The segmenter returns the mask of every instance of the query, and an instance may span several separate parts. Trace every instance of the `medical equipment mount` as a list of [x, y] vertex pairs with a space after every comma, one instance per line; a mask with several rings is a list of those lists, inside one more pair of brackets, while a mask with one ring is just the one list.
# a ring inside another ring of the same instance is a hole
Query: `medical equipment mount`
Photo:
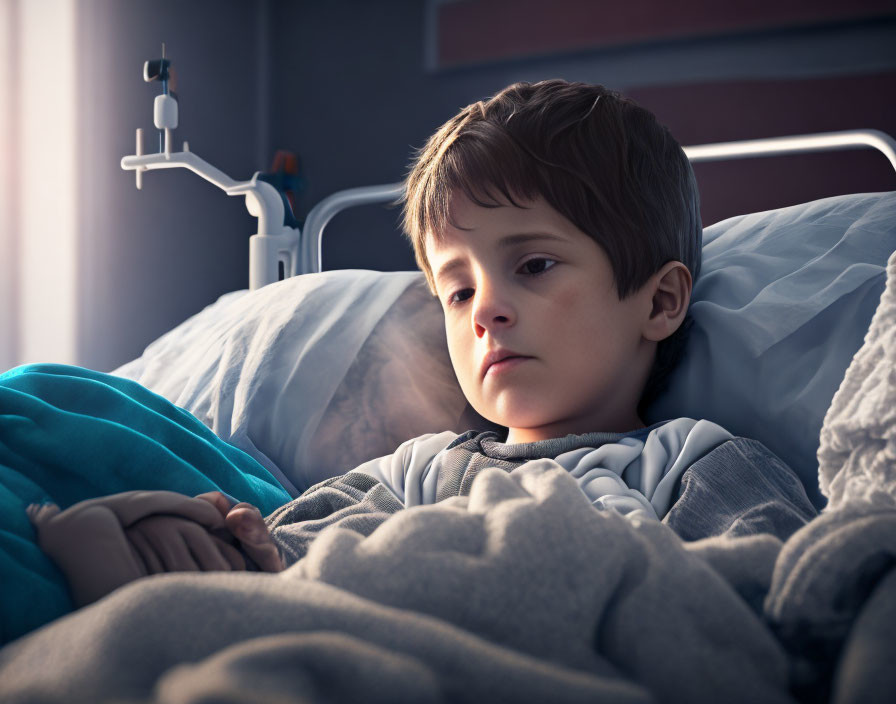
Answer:
[[188, 143], [184, 141], [182, 151], [171, 153], [172, 132], [178, 125], [178, 108], [176, 96], [169, 88], [175, 77], [170, 60], [165, 57], [165, 47], [162, 43], [162, 58], [144, 62], [144, 81], [149, 82], [159, 80], [162, 85], [162, 93], [154, 99], [154, 124], [164, 135], [164, 148], [161, 143], [159, 153], [143, 154], [143, 128], [136, 129], [136, 155], [122, 157], [121, 167], [126, 170], [136, 170], [136, 188], [142, 189], [142, 175], [145, 170], [183, 167], [191, 170], [225, 191], [230, 196], [244, 195], [248, 212], [258, 219], [258, 232], [250, 237], [250, 264], [249, 287], [253, 290], [280, 280], [279, 270], [281, 263], [286, 277], [295, 276], [301, 269], [299, 261], [300, 230], [284, 224], [285, 209], [282, 195], [274, 186], [259, 179], [260, 172], [256, 172], [249, 181], [236, 181], [190, 151]]

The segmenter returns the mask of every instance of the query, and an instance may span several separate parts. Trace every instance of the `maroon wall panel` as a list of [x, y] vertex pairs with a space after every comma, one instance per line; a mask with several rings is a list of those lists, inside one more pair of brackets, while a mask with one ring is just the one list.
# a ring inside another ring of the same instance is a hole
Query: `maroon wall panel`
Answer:
[[676, 38], [708, 36], [720, 34], [846, 21], [895, 14], [894, 0], [786, 0], [683, 0], [679, 2], [664, 0], [629, 0], [622, 2], [597, 2], [592, 0], [461, 0], [437, 4], [435, 9], [437, 64], [441, 68], [510, 59]]
[[[741, 81], [633, 88], [626, 94], [656, 114], [682, 145], [688, 145], [872, 127], [896, 137], [896, 72], [874, 75], [771, 81]], [[701, 191], [703, 223], [707, 225], [737, 214], [769, 209], [845, 193], [896, 190], [896, 172], [882, 153], [870, 149], [801, 155], [792, 155], [699, 164], [694, 165]]]

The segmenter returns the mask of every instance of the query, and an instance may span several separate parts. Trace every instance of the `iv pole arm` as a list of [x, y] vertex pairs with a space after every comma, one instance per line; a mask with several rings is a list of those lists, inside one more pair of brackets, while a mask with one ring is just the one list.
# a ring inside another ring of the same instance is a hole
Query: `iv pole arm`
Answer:
[[[256, 180], [260, 172], [256, 172], [250, 181], [238, 182], [190, 151], [186, 141], [182, 152], [171, 153], [169, 149], [164, 152], [149, 154], [141, 154], [142, 129], [137, 129], [138, 154], [121, 158], [121, 167], [125, 170], [136, 170], [139, 176], [146, 170], [168, 168], [187, 168], [221, 189], [230, 196], [245, 195], [247, 208], [250, 214], [258, 218], [258, 234], [269, 235], [279, 235], [290, 229], [283, 225], [285, 213], [283, 203], [279, 193], [270, 183]], [[166, 147], [169, 146], [170, 135], [166, 133]]]
[[278, 281], [281, 263], [288, 276], [296, 272], [301, 236], [300, 229], [286, 226], [284, 198], [274, 186], [258, 178], [261, 172], [256, 172], [249, 181], [238, 182], [189, 151], [188, 142], [183, 142], [183, 151], [175, 153], [171, 152], [172, 132], [178, 125], [178, 109], [176, 97], [169, 89], [169, 80], [173, 91], [175, 75], [170, 60], [165, 57], [165, 43], [162, 43], [162, 59], [145, 62], [143, 76], [145, 82], [161, 81], [162, 94], [156, 96], [153, 108], [153, 120], [156, 128], [164, 131], [164, 150], [161, 144], [159, 153], [143, 154], [143, 128], [136, 129], [136, 154], [123, 157], [120, 162], [122, 170], [135, 170], [136, 187], [141, 190], [143, 172], [150, 169], [169, 168], [187, 168], [221, 189], [229, 196], [243, 195], [248, 212], [258, 219], [258, 232], [250, 237], [250, 260], [249, 283], [252, 290]]
[[120, 161], [123, 170], [135, 170], [138, 190], [142, 185], [142, 173], [147, 170], [166, 168], [187, 168], [221, 189], [229, 196], [244, 195], [246, 207], [250, 214], [258, 219], [258, 233], [250, 237], [250, 260], [249, 283], [251, 291], [279, 280], [278, 263], [283, 263], [287, 276], [296, 274], [301, 234], [299, 228], [292, 228], [284, 224], [285, 209], [279, 191], [269, 183], [257, 180], [260, 172], [256, 172], [250, 181], [238, 182], [196, 155], [189, 151], [188, 143], [184, 141], [183, 152], [171, 153], [170, 148], [171, 129], [165, 128], [165, 151], [158, 153], [142, 154], [142, 129], [137, 128], [136, 155], [125, 156]]
[[163, 152], [151, 154], [126, 156], [121, 159], [121, 167], [126, 170], [145, 169], [172, 168], [181, 167], [188, 168], [220, 188], [226, 191], [238, 185], [239, 183], [193, 153], [186, 150], [169, 154]]

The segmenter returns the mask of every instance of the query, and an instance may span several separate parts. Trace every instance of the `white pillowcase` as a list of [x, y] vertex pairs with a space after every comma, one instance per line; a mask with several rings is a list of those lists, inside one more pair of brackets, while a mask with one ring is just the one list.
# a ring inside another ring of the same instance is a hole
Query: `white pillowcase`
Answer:
[[111, 373], [133, 379], [196, 416], [222, 438], [245, 451], [267, 467], [294, 496], [321, 480], [347, 472], [364, 461], [393, 452], [402, 441], [430, 432], [489, 427], [467, 404], [450, 365], [440, 304], [430, 295], [420, 272], [385, 273], [357, 270], [340, 270], [291, 278], [258, 290], [230, 292], [148, 346], [141, 357]]
[[710, 419], [737, 435], [758, 439], [791, 466], [801, 478], [810, 499], [820, 508], [825, 502], [819, 490], [817, 453], [823, 418], [854, 354], [861, 346], [884, 289], [888, 256], [896, 249], [896, 192], [839, 196], [785, 208], [735, 217], [704, 229], [702, 270], [692, 292], [691, 312], [694, 322], [684, 359], [673, 374], [668, 389], [647, 409], [645, 423], [681, 416]]

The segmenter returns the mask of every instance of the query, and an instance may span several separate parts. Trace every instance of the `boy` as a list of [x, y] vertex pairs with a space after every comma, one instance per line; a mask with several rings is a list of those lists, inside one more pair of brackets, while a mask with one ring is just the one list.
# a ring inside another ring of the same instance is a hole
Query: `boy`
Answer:
[[[215, 506], [230, 532], [229, 542], [270, 572], [298, 561], [321, 529], [336, 522], [366, 535], [396, 510], [467, 494], [478, 471], [489, 466], [511, 471], [530, 461], [566, 468], [596, 506], [664, 521], [687, 541], [718, 534], [772, 533], [784, 539], [816, 514], [795, 474], [758, 442], [736, 437], [711, 422], [680, 418], [645, 426], [642, 417], [681, 355], [689, 324], [687, 313], [693, 281], [699, 273], [702, 231], [696, 182], [684, 152], [652, 114], [602, 86], [553, 81], [512, 85], [487, 101], [468, 106], [436, 132], [418, 154], [406, 182], [404, 227], [433, 294], [442, 304], [451, 361], [465, 396], [482, 417], [507, 428], [506, 432], [437, 433], [407, 441], [396, 452], [317, 485], [264, 519], [246, 503], [233, 507], [220, 493], [201, 497]], [[34, 515], [42, 546], [53, 544], [52, 535], [77, 536], [76, 506], [61, 514]], [[230, 569], [243, 567], [227, 552]]]

